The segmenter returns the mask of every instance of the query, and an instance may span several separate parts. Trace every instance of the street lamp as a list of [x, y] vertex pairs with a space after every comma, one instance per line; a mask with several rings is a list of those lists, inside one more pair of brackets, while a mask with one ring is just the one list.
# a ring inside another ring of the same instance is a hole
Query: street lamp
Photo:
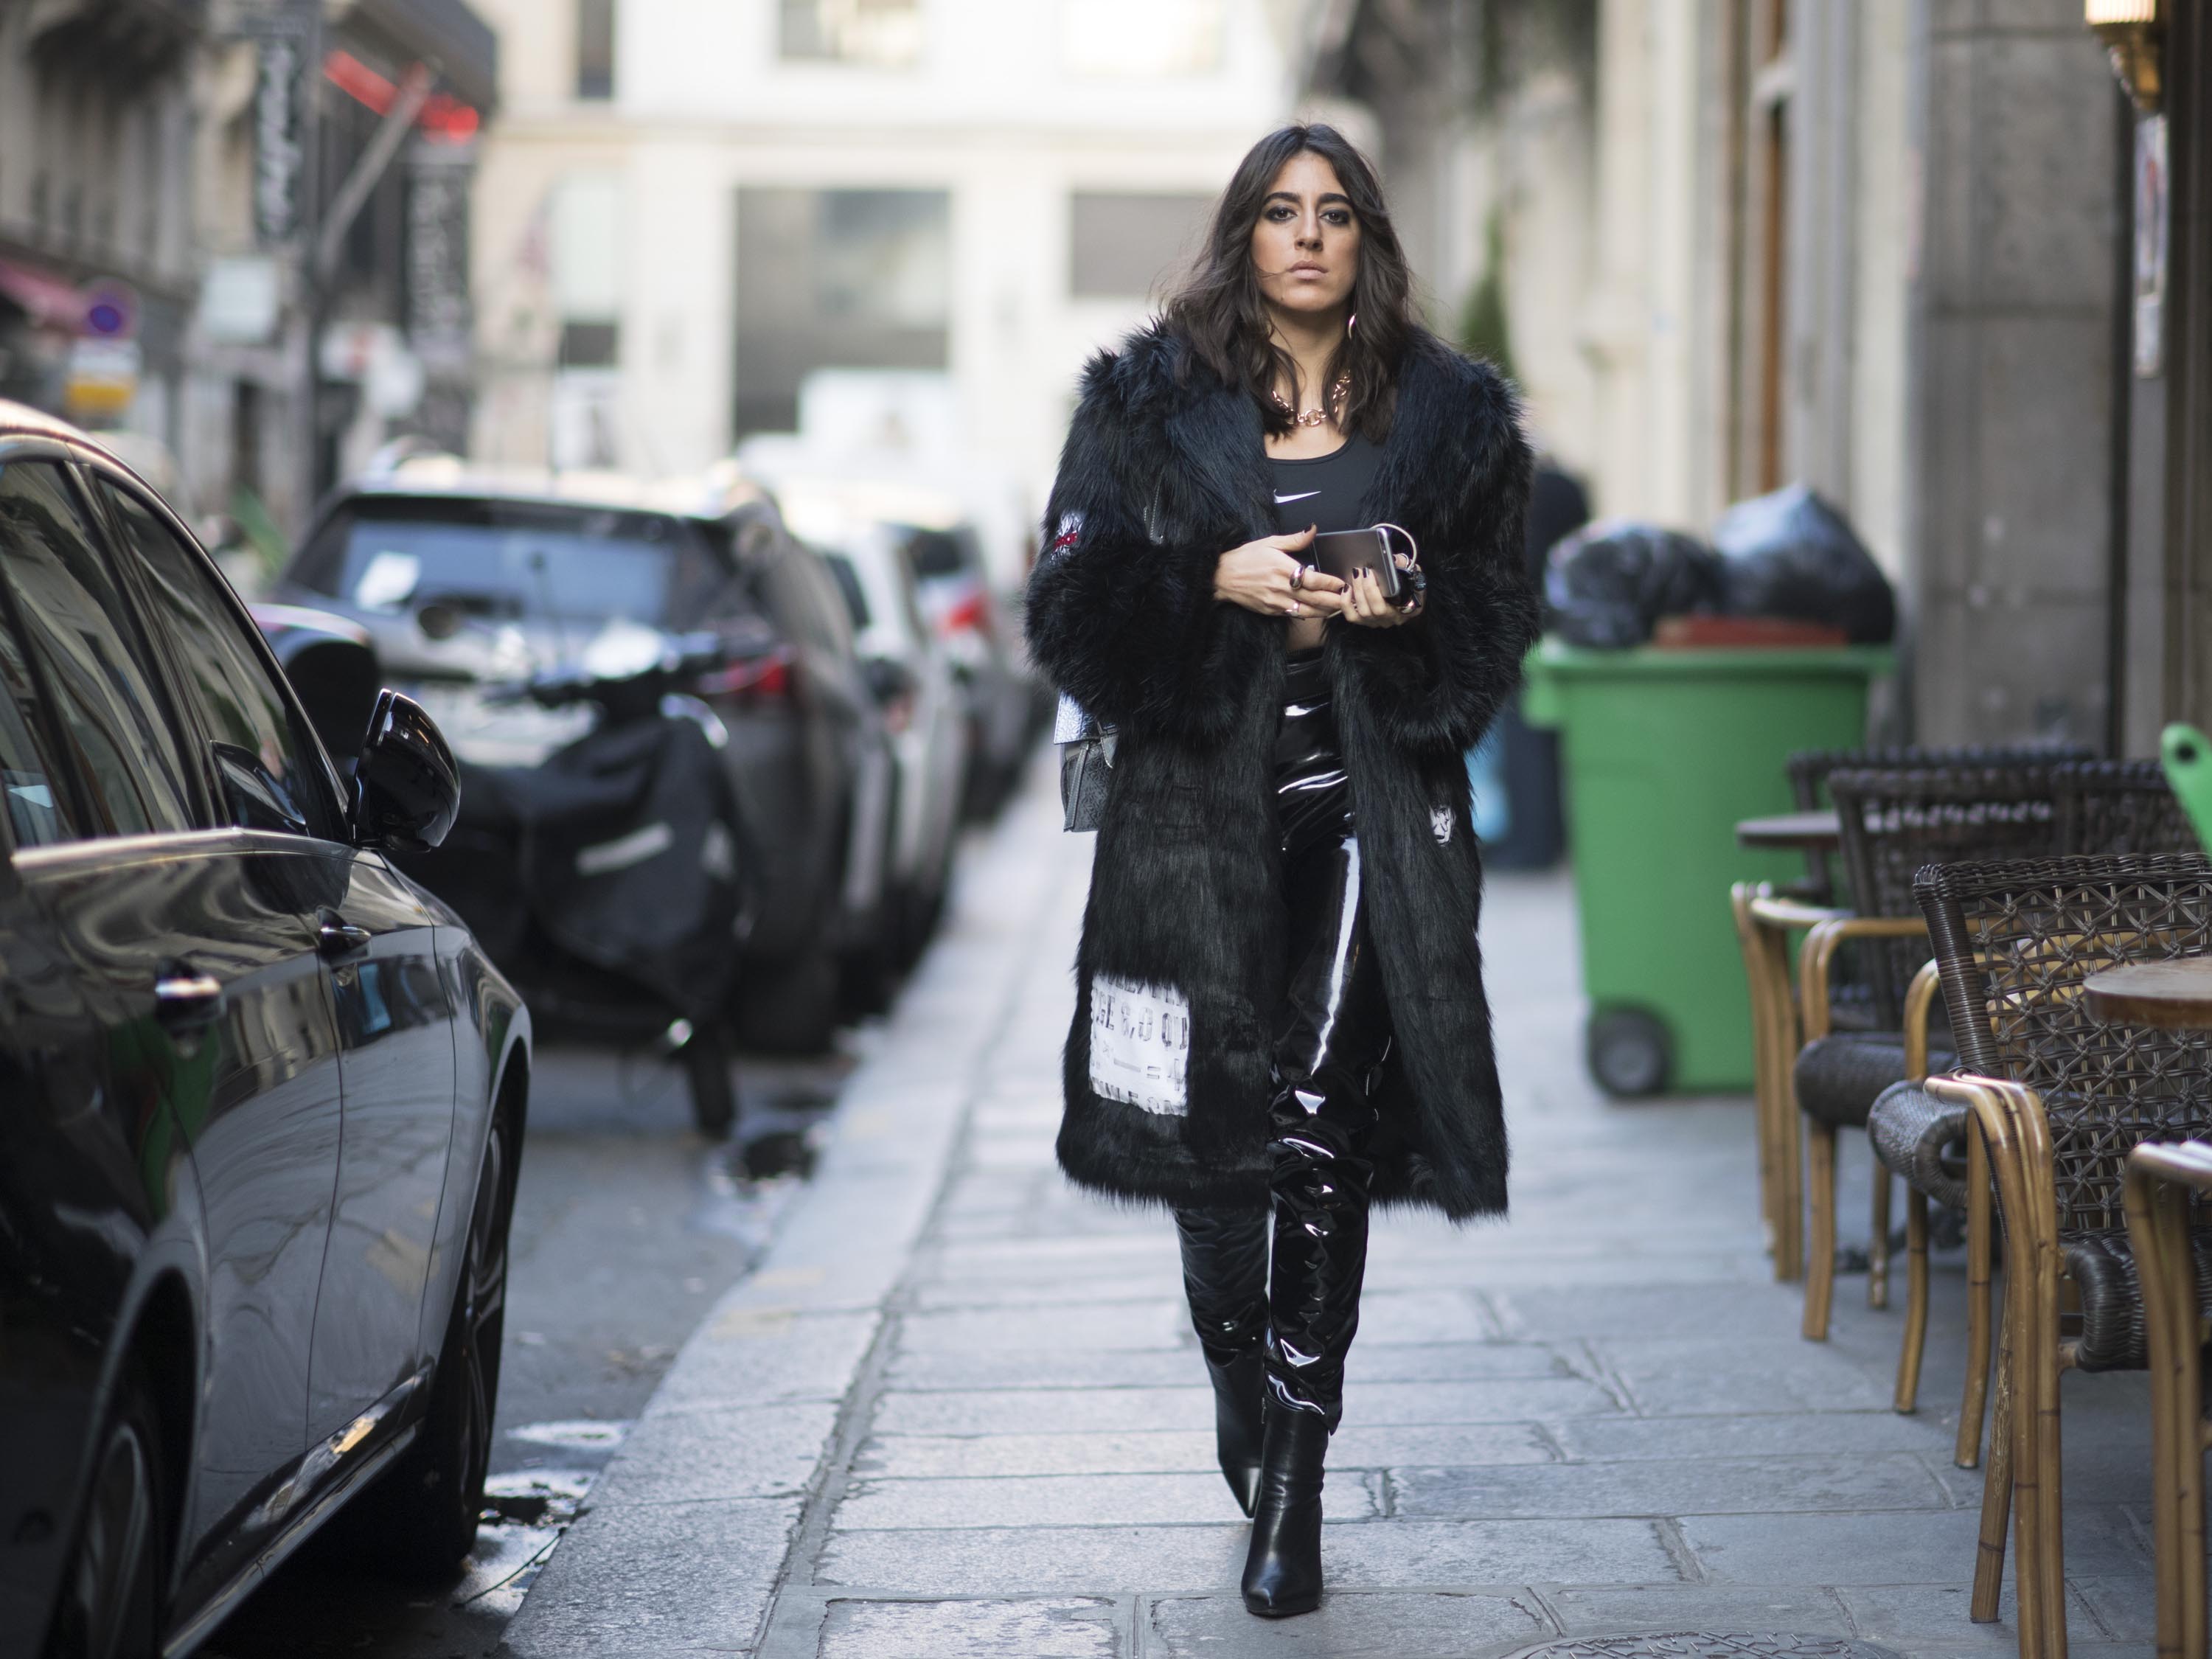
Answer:
[[2107, 46], [2114, 72], [2139, 112], [2146, 115], [2157, 114], [2162, 100], [2161, 56], [2163, 31], [2161, 0], [2085, 0], [2085, 23]]

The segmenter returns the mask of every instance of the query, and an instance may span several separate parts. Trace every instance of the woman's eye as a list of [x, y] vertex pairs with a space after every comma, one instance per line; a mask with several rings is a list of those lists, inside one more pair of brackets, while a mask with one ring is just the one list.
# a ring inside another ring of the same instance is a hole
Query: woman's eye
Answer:
[[1352, 216], [1347, 210], [1330, 210], [1323, 216], [1327, 222], [1334, 226], [1340, 228], [1349, 226], [1352, 222]]
[[1284, 222], [1294, 216], [1292, 210], [1286, 206], [1278, 204], [1267, 210], [1265, 216], [1269, 221], [1275, 222]]

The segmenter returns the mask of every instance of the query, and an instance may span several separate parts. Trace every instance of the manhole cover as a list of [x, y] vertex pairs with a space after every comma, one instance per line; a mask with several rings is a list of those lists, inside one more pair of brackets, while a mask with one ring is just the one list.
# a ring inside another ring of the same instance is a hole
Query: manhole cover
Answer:
[[1510, 1659], [1900, 1659], [1893, 1650], [1844, 1637], [1765, 1632], [1755, 1633], [1689, 1632], [1597, 1636], [1551, 1641], [1518, 1650]]

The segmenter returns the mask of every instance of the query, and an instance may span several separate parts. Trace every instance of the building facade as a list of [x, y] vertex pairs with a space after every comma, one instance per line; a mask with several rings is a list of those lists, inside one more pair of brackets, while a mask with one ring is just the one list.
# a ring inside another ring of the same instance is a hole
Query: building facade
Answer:
[[[1388, 101], [1395, 88], [1361, 82], [1363, 42], [1419, 27], [1474, 43], [1472, 116], [1382, 136], [1390, 173], [1460, 179], [1460, 195], [1416, 194], [1415, 206], [1457, 216], [1456, 236], [1492, 223], [1515, 362], [1547, 442], [1589, 481], [1598, 509], [1703, 530], [1727, 502], [1802, 479], [1844, 508], [1901, 593], [1905, 670], [1887, 734], [1938, 744], [2065, 738], [2148, 753], [2164, 720], [2212, 716], [2207, 472], [2212, 357], [2207, 355], [2205, 15], [2197, 4], [2106, 7], [2077, 0], [1431, 0], [1419, 7], [1331, 0], [1342, 38], [1323, 41], [1310, 70], [1322, 89]], [[2150, 14], [2146, 59], [2161, 69], [2157, 98], [2131, 99], [2087, 23], [2101, 12]]]
[[[487, 457], [681, 472], [713, 462], [750, 434], [793, 430], [821, 371], [841, 371], [843, 394], [873, 373], [903, 388], [881, 419], [921, 418], [951, 428], [930, 439], [1009, 470], [1042, 498], [1085, 355], [1142, 319], [1158, 281], [1194, 240], [1213, 197], [1249, 143], [1290, 112], [1302, 5], [1263, 0], [742, 0], [706, 9], [676, 0], [486, 0], [510, 47], [500, 133], [488, 144], [476, 219], [481, 340], [499, 375], [481, 404], [476, 448]], [[817, 400], [856, 420], [851, 396]]]
[[62, 4], [0, 0], [0, 394], [106, 426], [129, 425], [164, 447], [174, 441], [182, 417], [191, 316], [196, 295], [190, 143], [201, 53], [210, 29], [206, 4], [188, 0], [63, 0]]
[[395, 432], [418, 430], [453, 443], [465, 440], [474, 373], [466, 258], [474, 143], [495, 94], [496, 43], [478, 16], [453, 0], [0, 0], [0, 391], [105, 430], [190, 513], [238, 514], [273, 558], [302, 524], [316, 494]]

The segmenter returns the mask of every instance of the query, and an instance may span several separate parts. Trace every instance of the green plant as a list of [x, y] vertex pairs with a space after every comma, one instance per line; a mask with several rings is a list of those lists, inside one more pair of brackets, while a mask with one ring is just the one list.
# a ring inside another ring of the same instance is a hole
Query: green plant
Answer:
[[1461, 313], [1458, 343], [1465, 351], [1488, 359], [1507, 379], [1518, 380], [1510, 343], [1510, 325], [1504, 279], [1504, 255], [1502, 214], [1493, 206], [1486, 222], [1484, 270], [1471, 287]]

